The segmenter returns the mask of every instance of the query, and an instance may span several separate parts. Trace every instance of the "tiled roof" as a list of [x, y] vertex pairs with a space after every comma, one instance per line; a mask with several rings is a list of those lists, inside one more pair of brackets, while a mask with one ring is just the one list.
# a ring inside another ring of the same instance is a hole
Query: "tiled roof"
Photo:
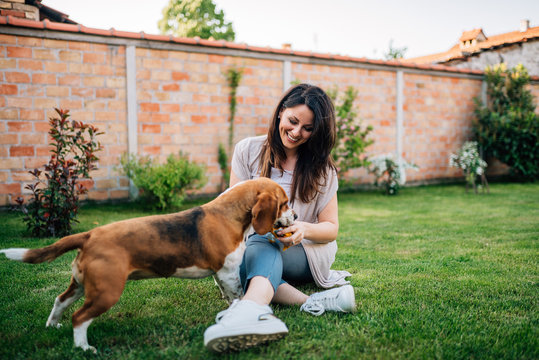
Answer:
[[483, 32], [481, 28], [477, 29], [476, 29], [468, 31], [464, 31], [462, 35], [459, 40], [461, 42], [469, 40], [477, 39], [478, 36]]
[[530, 28], [525, 32], [515, 31], [488, 37], [483, 41], [478, 41], [470, 45], [465, 46], [461, 46], [461, 42], [477, 39], [482, 30], [478, 29], [463, 32], [460, 42], [445, 52], [407, 59], [403, 59], [403, 62], [421, 64], [447, 62], [451, 60], [462, 59], [477, 53], [502, 46], [507, 46], [532, 40], [539, 39], [539, 26]]
[[343, 61], [385, 66], [390, 66], [413, 69], [432, 70], [457, 73], [481, 75], [484, 71], [478, 70], [462, 69], [443, 65], [431, 64], [423, 64], [405, 63], [401, 61], [393, 60], [388, 61], [354, 57], [325, 53], [319, 53], [289, 49], [284, 49], [252, 46], [242, 43], [229, 42], [222, 40], [207, 40], [196, 37], [192, 38], [175, 37], [171, 35], [154, 35], [141, 32], [131, 32], [116, 30], [112, 28], [108, 30], [92, 28], [87, 27], [80, 24], [72, 24], [52, 22], [48, 20], [40, 21], [36, 21], [9, 16], [0, 16], [0, 26], [7, 26], [59, 31], [131, 39], [141, 39], [207, 47], [222, 48], [251, 51], [253, 52], [277, 54], [323, 59]]

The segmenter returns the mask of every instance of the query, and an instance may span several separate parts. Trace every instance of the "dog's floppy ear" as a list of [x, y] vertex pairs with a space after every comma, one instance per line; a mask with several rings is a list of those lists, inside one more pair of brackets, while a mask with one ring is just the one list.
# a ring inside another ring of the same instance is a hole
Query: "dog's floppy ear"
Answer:
[[257, 234], [263, 235], [273, 230], [273, 225], [277, 217], [278, 204], [276, 197], [272, 194], [267, 192], [263, 192], [258, 195], [256, 204], [252, 207], [252, 218], [253, 216], [252, 224]]

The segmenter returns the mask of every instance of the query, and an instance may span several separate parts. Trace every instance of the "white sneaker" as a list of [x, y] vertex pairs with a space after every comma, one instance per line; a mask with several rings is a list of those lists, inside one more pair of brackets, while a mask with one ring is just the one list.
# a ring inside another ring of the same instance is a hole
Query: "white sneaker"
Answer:
[[217, 314], [216, 319], [216, 324], [207, 328], [204, 334], [204, 343], [206, 347], [216, 352], [223, 352], [228, 350], [232, 350], [236, 351], [266, 343], [266, 342], [279, 339], [288, 334], [287, 326], [280, 320], [274, 316], [270, 307], [261, 305], [249, 300], [235, 300], [228, 309]]
[[301, 306], [300, 310], [304, 311], [316, 316], [322, 315], [326, 311], [353, 312], [356, 307], [353, 287], [350, 285], [344, 285], [346, 286], [339, 287], [313, 294], [309, 297], [305, 303]]

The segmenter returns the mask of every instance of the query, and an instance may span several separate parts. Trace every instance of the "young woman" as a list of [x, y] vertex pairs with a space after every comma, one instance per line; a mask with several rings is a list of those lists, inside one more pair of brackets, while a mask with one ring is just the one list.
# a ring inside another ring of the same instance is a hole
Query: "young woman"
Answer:
[[[280, 184], [287, 193], [292, 207], [298, 216], [298, 220], [291, 226], [281, 230], [275, 243], [270, 242], [271, 234], [261, 235], [253, 233], [248, 237], [240, 275], [245, 291], [244, 297], [216, 316], [216, 324], [208, 328], [204, 335], [205, 345], [215, 351], [238, 350], [283, 337], [289, 332], [286, 325], [273, 315], [269, 303], [301, 305], [301, 310], [319, 316], [326, 310], [348, 312], [355, 310], [354, 290], [344, 278], [351, 276], [349, 272], [330, 270], [337, 250], [336, 239], [338, 231], [337, 175], [331, 156], [336, 136], [334, 107], [328, 95], [318, 87], [306, 84], [300, 84], [288, 90], [276, 107], [267, 135], [244, 139], [237, 144], [233, 155], [230, 187], [241, 181], [261, 177], [268, 177]], [[338, 287], [308, 296], [292, 285], [313, 282], [321, 288]], [[284, 252], [283, 246], [291, 246]]]

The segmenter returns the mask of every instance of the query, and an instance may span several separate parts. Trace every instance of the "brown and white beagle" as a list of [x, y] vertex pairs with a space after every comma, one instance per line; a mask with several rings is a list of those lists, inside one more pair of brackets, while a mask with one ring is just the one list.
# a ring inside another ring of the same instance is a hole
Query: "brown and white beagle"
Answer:
[[239, 278], [239, 268], [245, 247], [243, 239], [251, 224], [258, 234], [268, 233], [275, 227], [288, 227], [295, 219], [295, 214], [289, 206], [286, 194], [278, 184], [267, 178], [244, 181], [238, 184], [207, 204], [177, 213], [131, 219], [98, 227], [86, 232], [68, 236], [47, 247], [36, 249], [11, 248], [0, 251], [10, 259], [30, 263], [40, 263], [53, 260], [68, 251], [78, 249], [78, 253], [72, 264], [72, 278], [68, 289], [56, 298], [53, 308], [45, 326], [58, 327], [63, 311], [84, 295], [86, 301], [72, 316], [75, 346], [96, 351], [87, 341], [87, 329], [93, 319], [105, 312], [119, 300], [127, 280], [134, 280], [160, 277], [201, 278], [213, 275], [225, 298], [230, 302], [243, 294]]

